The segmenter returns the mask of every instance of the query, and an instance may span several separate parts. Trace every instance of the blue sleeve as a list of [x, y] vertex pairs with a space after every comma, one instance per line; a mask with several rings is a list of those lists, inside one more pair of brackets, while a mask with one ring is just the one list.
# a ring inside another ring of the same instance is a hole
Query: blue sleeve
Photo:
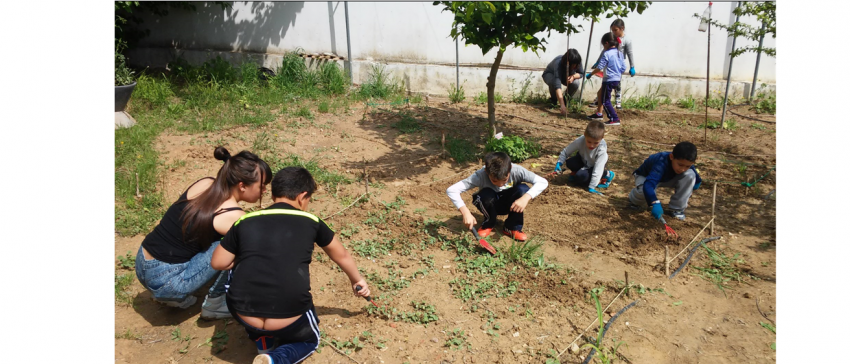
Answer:
[[607, 54], [603, 54], [597, 64], [597, 66], [596, 68], [600, 70], [604, 70], [606, 68], [608, 63]]
[[656, 160], [647, 176], [643, 186], [643, 190], [647, 205], [651, 205], [655, 201], [657, 200], [656, 190], [657, 186], [661, 179], [664, 174], [664, 170], [666, 166], [663, 159], [659, 158], [659, 160]]

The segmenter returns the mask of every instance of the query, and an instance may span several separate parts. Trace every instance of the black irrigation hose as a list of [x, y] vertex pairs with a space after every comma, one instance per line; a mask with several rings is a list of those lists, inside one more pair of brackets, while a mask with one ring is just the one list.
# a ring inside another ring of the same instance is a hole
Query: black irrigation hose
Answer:
[[[616, 319], [619, 316], [627, 310], [636, 304], [638, 300], [636, 300], [631, 303], [619, 311], [613, 316], [611, 318], [605, 325], [603, 329], [600, 338], [601, 336], [600, 342], [602, 338], [603, 340], [605, 334], [609, 328]], [[597, 350], [592, 349], [585, 360], [584, 360], [583, 364], [588, 364]], [[596, 343], [597, 347], [601, 343]]]
[[679, 272], [687, 265], [689, 261], [700, 246], [702, 246], [704, 243], [719, 239], [722, 237], [720, 236], [716, 236], [718, 237], [711, 237], [704, 239], [693, 248], [692, 249], [688, 256], [680, 267], [670, 275], [669, 279], [673, 279], [676, 275]]
[[744, 103], [740, 104], [734, 105], [729, 105], [729, 107], [728, 111], [733, 114], [738, 116], [741, 117], [757, 121], [768, 123], [776, 124], [776, 121], [772, 121], [764, 120], [747, 116], [736, 113], [731, 110], [732, 107], [742, 106], [746, 105], [750, 105], [750, 103]]

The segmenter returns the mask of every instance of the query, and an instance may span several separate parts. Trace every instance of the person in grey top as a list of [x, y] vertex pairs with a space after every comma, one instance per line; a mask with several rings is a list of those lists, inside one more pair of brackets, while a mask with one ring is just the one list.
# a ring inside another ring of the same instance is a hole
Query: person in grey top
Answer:
[[[449, 187], [446, 192], [453, 203], [462, 214], [464, 226], [472, 230], [477, 222], [468, 209], [461, 197], [461, 193], [475, 187], [480, 188], [472, 197], [473, 203], [481, 212], [485, 218], [478, 230], [479, 235], [483, 238], [490, 235], [497, 222], [497, 215], [509, 215], [504, 223], [503, 234], [520, 241], [527, 241], [527, 235], [521, 231], [523, 226], [523, 213], [529, 201], [545, 190], [548, 185], [548, 181], [517, 164], [512, 164], [509, 156], [502, 152], [495, 152], [485, 155], [485, 167], [478, 170], [467, 178]], [[531, 188], [523, 182], [532, 184]]]
[[[563, 168], [569, 169], [571, 173], [568, 182], [574, 182], [586, 189], [591, 193], [602, 195], [597, 189], [608, 187], [615, 176], [615, 172], [605, 169], [608, 159], [607, 144], [604, 140], [605, 130], [605, 125], [597, 119], [589, 122], [585, 130], [584, 135], [576, 139], [562, 150], [554, 170], [557, 173], [561, 173]], [[574, 157], [569, 156], [576, 152]]]
[[[628, 58], [630, 68], [628, 73], [633, 77], [636, 73], [633, 58], [633, 48], [631, 39], [626, 37], [624, 33], [625, 29], [624, 21], [621, 19], [615, 19], [610, 26], [611, 33], [615, 35], [619, 40], [618, 49], [621, 52]], [[593, 107], [597, 107], [597, 113], [601, 113], [602, 109], [601, 100], [602, 87], [601, 87], [597, 94], [597, 99], [590, 105]], [[617, 109], [621, 109], [621, 87], [619, 84], [615, 90], [615, 106]], [[595, 68], [603, 56], [605, 49], [600, 54], [596, 62], [592, 68]], [[604, 75], [602, 83], [608, 82], [608, 75]]]
[[579, 88], [584, 72], [581, 57], [578, 51], [574, 49], [570, 49], [563, 55], [556, 56], [547, 66], [542, 75], [544, 82], [548, 85], [550, 94], [550, 102], [560, 106], [560, 110], [563, 115], [566, 115], [567, 111], [564, 100], [565, 96], [561, 89], [562, 85], [567, 85], [567, 92], [571, 98]]

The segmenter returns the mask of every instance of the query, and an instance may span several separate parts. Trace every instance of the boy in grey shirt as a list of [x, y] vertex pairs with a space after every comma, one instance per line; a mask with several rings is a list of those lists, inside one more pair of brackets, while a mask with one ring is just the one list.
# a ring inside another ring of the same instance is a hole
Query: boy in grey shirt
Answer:
[[[479, 235], [483, 238], [490, 235], [497, 222], [497, 215], [509, 215], [504, 223], [503, 234], [520, 241], [527, 241], [527, 235], [521, 231], [523, 224], [523, 213], [529, 201], [539, 195], [548, 185], [547, 180], [529, 171], [520, 165], [512, 164], [508, 155], [502, 152], [495, 152], [485, 155], [485, 167], [478, 170], [469, 177], [449, 187], [446, 192], [453, 203], [459, 210], [463, 217], [463, 224], [471, 230], [477, 222], [461, 198], [461, 193], [475, 187], [480, 188], [472, 197], [473, 203], [481, 212], [485, 218], [478, 230]], [[531, 188], [523, 182], [532, 184]]]
[[[605, 169], [608, 160], [607, 145], [603, 138], [605, 134], [605, 127], [602, 122], [595, 120], [589, 122], [583, 135], [575, 140], [562, 150], [554, 171], [558, 173], [562, 172], [562, 166], [571, 170], [569, 182], [576, 182], [579, 186], [588, 188], [589, 192], [601, 195], [596, 188], [607, 188], [615, 176], [615, 172]], [[575, 152], [579, 152], [572, 158], [568, 157]]]

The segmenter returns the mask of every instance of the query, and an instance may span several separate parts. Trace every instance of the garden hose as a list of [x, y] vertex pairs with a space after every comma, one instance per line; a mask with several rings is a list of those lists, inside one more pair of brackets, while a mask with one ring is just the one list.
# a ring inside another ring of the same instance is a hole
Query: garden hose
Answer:
[[733, 107], [743, 106], [746, 105], [750, 105], [749, 101], [748, 103], [744, 103], [735, 105], [728, 105], [729, 107], [728, 111], [733, 114], [738, 116], [741, 117], [757, 121], [768, 123], [776, 124], [776, 121], [772, 121], [764, 120], [747, 116], [736, 113], [730, 109]]
[[676, 275], [679, 272], [686, 266], [699, 247], [703, 245], [708, 242], [722, 238], [719, 236], [715, 237], [711, 237], [704, 239], [692, 249], [688, 256], [680, 267], [670, 275], [669, 279], [673, 279]]
[[[618, 317], [627, 310], [636, 304], [639, 300], [636, 300], [631, 303], [619, 311], [613, 316], [611, 318], [605, 325], [600, 336], [600, 342], [602, 338], [603, 340], [605, 334], [609, 328], [616, 319]], [[588, 364], [597, 350], [592, 349], [582, 364]], [[600, 346], [600, 343], [596, 343], [595, 345]]]

